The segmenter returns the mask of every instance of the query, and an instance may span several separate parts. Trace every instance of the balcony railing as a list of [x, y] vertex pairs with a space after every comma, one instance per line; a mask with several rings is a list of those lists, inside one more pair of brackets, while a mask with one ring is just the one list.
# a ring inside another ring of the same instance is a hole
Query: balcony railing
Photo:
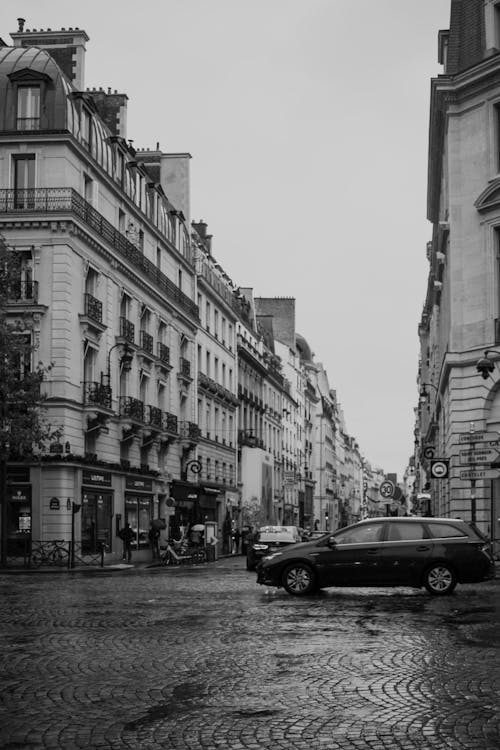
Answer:
[[102, 384], [98, 382], [84, 382], [84, 404], [88, 405], [88, 404], [100, 406], [110, 409], [112, 408], [112, 392], [110, 386]]
[[157, 355], [161, 362], [167, 365], [171, 364], [170, 363], [170, 351], [169, 347], [158, 341], [157, 346]]
[[11, 282], [7, 289], [7, 298], [8, 302], [29, 302], [38, 303], [38, 282], [34, 281], [20, 281]]
[[125, 417], [129, 417], [134, 420], [140, 422], [145, 422], [145, 414], [144, 403], [141, 401], [132, 397], [120, 397], [120, 416]]
[[190, 361], [183, 357], [180, 358], [179, 369], [179, 374], [185, 377], [190, 378], [191, 376], [191, 365]]
[[171, 413], [167, 412], [163, 412], [163, 416], [162, 425], [163, 429], [169, 433], [178, 434], [178, 420], [177, 416]]
[[120, 318], [120, 336], [126, 339], [127, 342], [134, 343], [135, 341], [135, 325], [123, 316]]
[[194, 423], [187, 421], [181, 422], [181, 427], [180, 434], [182, 438], [197, 441], [201, 435], [201, 431], [198, 425]]
[[7, 189], [0, 190], [0, 213], [69, 213], [77, 217], [112, 246], [127, 263], [144, 273], [157, 287], [163, 291], [168, 299], [173, 301], [198, 322], [199, 318], [197, 305], [186, 295], [137, 248], [78, 193], [71, 188], [38, 188], [25, 190]]
[[85, 313], [88, 317], [97, 322], [102, 323], [102, 302], [94, 297], [88, 293], [85, 293], [84, 298], [84, 307]]
[[155, 427], [160, 430], [162, 429], [162, 411], [160, 408], [149, 405], [147, 408], [148, 412], [148, 417], [147, 422], [150, 426]]
[[140, 345], [143, 350], [152, 355], [154, 346], [153, 338], [150, 334], [143, 330], [140, 330]]

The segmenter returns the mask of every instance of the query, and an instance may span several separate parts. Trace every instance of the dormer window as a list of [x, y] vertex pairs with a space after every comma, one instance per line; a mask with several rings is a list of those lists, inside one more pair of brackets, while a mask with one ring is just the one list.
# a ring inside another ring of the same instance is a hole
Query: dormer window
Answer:
[[36, 85], [20, 85], [17, 90], [17, 121], [16, 125], [17, 129], [23, 131], [40, 130], [40, 86]]
[[81, 116], [81, 137], [82, 141], [86, 148], [90, 148], [91, 130], [91, 116], [89, 111], [84, 107], [82, 107]]

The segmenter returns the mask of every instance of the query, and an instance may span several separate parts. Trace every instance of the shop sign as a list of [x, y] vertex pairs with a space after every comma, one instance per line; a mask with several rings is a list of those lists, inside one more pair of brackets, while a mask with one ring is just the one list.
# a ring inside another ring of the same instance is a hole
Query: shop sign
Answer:
[[9, 500], [15, 502], [26, 502], [31, 498], [28, 498], [28, 490], [24, 488], [20, 489], [16, 488], [15, 489], [11, 487], [9, 494]]
[[82, 479], [82, 484], [87, 485], [111, 486], [111, 472], [103, 472], [92, 470], [83, 470]]
[[153, 488], [152, 480], [147, 480], [138, 478], [126, 477], [125, 484], [126, 489], [132, 489], [138, 491], [151, 492]]
[[58, 497], [51, 497], [49, 503], [49, 508], [52, 510], [59, 510], [60, 508], [60, 502]]

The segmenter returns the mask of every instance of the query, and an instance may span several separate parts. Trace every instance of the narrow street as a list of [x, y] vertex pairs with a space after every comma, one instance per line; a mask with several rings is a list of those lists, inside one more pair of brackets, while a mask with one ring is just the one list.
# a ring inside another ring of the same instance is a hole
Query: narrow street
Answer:
[[459, 586], [451, 597], [433, 598], [423, 591], [407, 589], [330, 589], [305, 600], [255, 585], [255, 574], [246, 571], [244, 557], [224, 559], [204, 566], [89, 573], [0, 574], [0, 624], [2, 692], [0, 711], [0, 746], [3, 750], [55, 748], [158, 748], [173, 750], [277, 750], [450, 749], [498, 750], [500, 743], [500, 584], [498, 580], [475, 586]]

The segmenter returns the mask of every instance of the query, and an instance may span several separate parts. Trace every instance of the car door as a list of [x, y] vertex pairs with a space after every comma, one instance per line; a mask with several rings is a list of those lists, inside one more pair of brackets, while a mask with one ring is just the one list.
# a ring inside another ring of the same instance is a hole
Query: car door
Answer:
[[430, 537], [425, 524], [419, 521], [401, 518], [388, 520], [385, 539], [381, 547], [380, 562], [379, 567], [380, 585], [386, 584], [391, 585], [414, 585], [420, 582], [423, 571], [432, 557], [433, 541]]
[[331, 537], [329, 542], [319, 547], [316, 556], [316, 566], [323, 586], [348, 585], [357, 586], [370, 584], [377, 580], [380, 549], [383, 527], [383, 522], [375, 521], [371, 523], [364, 523], [341, 530]]

